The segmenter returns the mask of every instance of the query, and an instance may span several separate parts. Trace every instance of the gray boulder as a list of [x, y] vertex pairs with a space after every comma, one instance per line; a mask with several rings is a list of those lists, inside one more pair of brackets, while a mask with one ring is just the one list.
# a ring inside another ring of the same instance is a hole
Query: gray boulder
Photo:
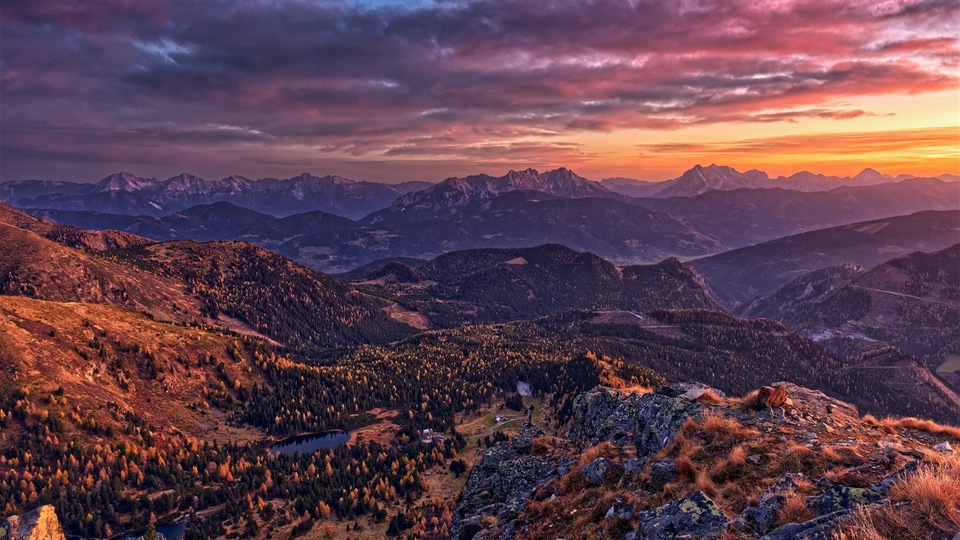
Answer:
[[720, 508], [701, 491], [697, 491], [686, 497], [675, 500], [657, 509], [640, 513], [638, 527], [631, 535], [636, 540], [667, 540], [692, 538], [705, 539], [719, 538], [726, 530], [727, 520]]
[[852, 511], [848, 509], [821, 516], [803, 523], [792, 523], [783, 525], [763, 537], [759, 540], [831, 540], [833, 536], [833, 531], [846, 519]]
[[649, 484], [652, 490], [659, 491], [676, 476], [676, 462], [672, 459], [657, 460], [651, 464], [651, 468]]
[[519, 433], [512, 438], [511, 443], [512, 447], [519, 453], [524, 454], [530, 453], [533, 439], [544, 435], [542, 430], [528, 421], [525, 421], [522, 425]]
[[882, 499], [881, 495], [869, 489], [840, 486], [834, 486], [821, 495], [806, 498], [808, 505], [816, 514], [821, 516], [831, 514], [838, 511], [852, 509], [859, 505], [874, 503]]
[[604, 483], [607, 474], [610, 470], [621, 466], [614, 462], [602, 457], [593, 460], [582, 469], [581, 473], [590, 485], [600, 485]]
[[611, 441], [620, 445], [635, 444], [639, 458], [646, 458], [664, 448], [673, 438], [686, 419], [702, 412], [703, 406], [679, 397], [672, 397], [656, 393], [650, 394], [625, 393], [599, 387], [577, 397], [574, 402], [573, 418], [565, 435], [569, 439], [584, 445], [592, 445], [602, 441]]
[[763, 534], [769, 531], [776, 522], [778, 512], [782, 507], [788, 496], [796, 492], [800, 488], [794, 480], [795, 475], [787, 474], [780, 480], [767, 489], [761, 496], [756, 506], [749, 506], [741, 513], [741, 517], [759, 534]]

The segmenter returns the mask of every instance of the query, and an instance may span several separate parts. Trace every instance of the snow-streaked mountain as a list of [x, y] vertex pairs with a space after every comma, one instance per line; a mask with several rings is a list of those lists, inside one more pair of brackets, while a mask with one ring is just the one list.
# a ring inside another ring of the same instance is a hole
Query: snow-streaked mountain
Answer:
[[100, 193], [114, 191], [125, 191], [129, 192], [148, 191], [156, 190], [159, 186], [158, 180], [154, 178], [147, 178], [139, 177], [127, 172], [119, 172], [108, 176], [96, 183], [83, 190], [86, 193]]
[[659, 198], [696, 196], [711, 190], [731, 190], [743, 188], [760, 188], [773, 187], [767, 174], [758, 170], [740, 172], [731, 167], [712, 164], [706, 167], [698, 164], [684, 173], [670, 185], [657, 192], [655, 196]]
[[392, 224], [440, 218], [460, 213], [466, 210], [477, 208], [485, 202], [509, 192], [518, 191], [536, 192], [569, 199], [604, 197], [620, 197], [596, 182], [588, 180], [565, 168], [560, 168], [542, 173], [532, 168], [520, 171], [511, 170], [501, 178], [483, 174], [459, 178], [449, 178], [440, 183], [419, 191], [408, 193], [398, 198], [390, 207], [366, 217], [363, 221], [370, 224]]

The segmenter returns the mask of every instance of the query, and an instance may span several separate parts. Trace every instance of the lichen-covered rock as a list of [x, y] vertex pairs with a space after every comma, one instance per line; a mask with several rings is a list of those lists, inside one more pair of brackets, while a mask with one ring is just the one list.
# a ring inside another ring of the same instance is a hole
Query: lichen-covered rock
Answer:
[[605, 480], [608, 471], [619, 465], [603, 457], [599, 457], [588, 464], [581, 470], [581, 473], [587, 481], [589, 483], [593, 485], [601, 485]]
[[592, 445], [602, 441], [611, 441], [620, 445], [631, 443], [636, 446], [639, 458], [648, 457], [665, 447], [674, 437], [686, 418], [700, 413], [704, 408], [700, 405], [682, 398], [655, 393], [651, 394], [625, 393], [599, 387], [577, 397], [574, 403], [573, 419], [565, 435], [570, 439], [583, 445]]
[[649, 482], [650, 488], [656, 491], [660, 490], [676, 476], [676, 462], [672, 459], [654, 461], [651, 465], [650, 477]]
[[919, 470], [920, 461], [914, 459], [895, 472], [887, 476], [871, 487], [871, 489], [882, 495], [887, 495], [894, 484], [906, 476], [915, 473]]
[[544, 434], [542, 430], [528, 421], [525, 421], [522, 425], [518, 434], [511, 439], [511, 445], [519, 454], [526, 454], [530, 453], [532, 446], [532, 439], [543, 436]]
[[824, 515], [802, 523], [792, 523], [783, 525], [763, 537], [759, 540], [831, 540], [835, 529], [848, 517], [852, 510], [847, 509]]
[[53, 506], [45, 505], [19, 516], [12, 516], [7, 519], [5, 526], [0, 527], [0, 539], [7, 540], [65, 540], [65, 534]]
[[756, 506], [749, 506], [741, 513], [741, 517], [749, 523], [755, 532], [763, 534], [770, 530], [776, 521], [778, 512], [782, 507], [788, 496], [796, 492], [800, 488], [794, 479], [795, 475], [788, 474], [774, 484], [762, 494]]
[[863, 488], [857, 488], [842, 486], [834, 486], [821, 495], [813, 497], [806, 498], [809, 507], [818, 515], [824, 515], [833, 513], [838, 511], [851, 509], [860, 504], [867, 504], [877, 502], [883, 499], [881, 495], [871, 490]]
[[453, 516], [452, 538], [468, 540], [480, 533], [480, 521], [483, 516], [494, 516], [498, 518], [501, 527], [505, 529], [524, 509], [530, 496], [537, 487], [557, 475], [558, 462], [529, 455], [521, 455], [510, 444], [501, 442], [485, 452], [479, 462], [473, 467], [461, 495], [461, 502]]
[[720, 537], [727, 528], [727, 520], [720, 508], [701, 491], [696, 491], [688, 496], [671, 502], [654, 510], [641, 512], [638, 517], [638, 527], [631, 537], [636, 540], [668, 540], [686, 538], [711, 539]]
[[641, 472], [645, 461], [635, 457], [630, 457], [624, 464], [624, 474], [630, 476], [635, 475]]

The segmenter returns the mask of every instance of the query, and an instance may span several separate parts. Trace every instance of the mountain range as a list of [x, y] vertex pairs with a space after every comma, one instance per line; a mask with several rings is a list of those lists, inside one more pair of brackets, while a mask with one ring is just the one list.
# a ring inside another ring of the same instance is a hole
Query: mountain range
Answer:
[[395, 184], [355, 181], [337, 176], [317, 177], [306, 173], [287, 179], [268, 178], [253, 180], [238, 176], [231, 176], [218, 180], [207, 180], [186, 173], [164, 180], [139, 177], [126, 172], [109, 175], [93, 185], [63, 182], [17, 181], [0, 184], [0, 197], [21, 208], [44, 208], [70, 210], [89, 210], [120, 214], [157, 216], [169, 214], [198, 204], [225, 201], [266, 213], [279, 216], [314, 211], [321, 211], [357, 218], [389, 205], [400, 195], [432, 185], [425, 182], [407, 182]]
[[[609, 190], [633, 197], [654, 197], [659, 198], [696, 196], [713, 190], [726, 191], [746, 188], [751, 189], [778, 188], [804, 192], [827, 191], [841, 187], [859, 187], [907, 180], [916, 176], [904, 174], [893, 176], [881, 173], [870, 167], [851, 177], [841, 177], [818, 174], [807, 171], [801, 171], [789, 176], [781, 176], [773, 179], [763, 171], [755, 170], [741, 172], [731, 167], [712, 164], [705, 167], [698, 164], [677, 178], [660, 182], [653, 182], [623, 178], [610, 178], [602, 180], [601, 184]], [[943, 174], [936, 177], [946, 182], [960, 182], [960, 177], [952, 174]]]
[[[755, 170], [740, 172], [730, 167], [714, 165], [697, 165], [676, 178], [662, 182], [647, 182], [625, 178], [612, 178], [597, 182], [589, 181], [564, 168], [541, 173], [534, 170], [512, 171], [498, 178], [484, 174], [444, 180], [438, 184], [416, 181], [391, 184], [352, 180], [337, 176], [316, 176], [306, 173], [288, 179], [266, 178], [255, 180], [235, 175], [218, 180], [209, 180], [185, 173], [163, 180], [140, 177], [127, 172], [114, 173], [92, 184], [60, 181], [25, 180], [0, 182], [0, 200], [21, 208], [37, 209], [86, 210], [120, 214], [162, 216], [199, 204], [229, 202], [278, 217], [320, 210], [356, 220], [384, 209], [370, 220], [416, 220], [421, 211], [431, 208], [437, 213], [443, 208], [464, 208], [512, 190], [537, 191], [568, 198], [599, 197], [689, 197], [716, 190], [779, 188], [805, 192], [826, 191], [845, 186], [866, 186], [910, 179], [910, 175], [889, 176], [868, 168], [853, 177], [828, 176], [802, 171], [791, 176], [772, 179], [764, 172]], [[945, 174], [938, 178], [948, 182], [960, 180], [956, 175]]]
[[120, 230], [158, 240], [187, 239], [202, 240], [237, 239], [251, 242], [318, 270], [340, 274], [379, 259], [401, 257], [430, 259], [449, 251], [479, 248], [518, 248], [553, 243], [596, 254], [616, 264], [652, 263], [671, 256], [690, 259], [808, 231], [872, 219], [892, 217], [921, 210], [960, 210], [960, 192], [954, 184], [937, 179], [916, 178], [864, 187], [853, 187], [810, 193], [780, 189], [715, 190], [691, 197], [633, 199], [612, 193], [563, 169], [542, 174], [530, 169], [498, 178], [483, 176], [451, 180], [399, 197], [392, 205], [355, 221], [319, 210], [280, 218], [227, 202], [196, 206], [171, 214], [133, 216], [102, 212], [32, 208], [31, 213], [57, 222], [87, 228]]

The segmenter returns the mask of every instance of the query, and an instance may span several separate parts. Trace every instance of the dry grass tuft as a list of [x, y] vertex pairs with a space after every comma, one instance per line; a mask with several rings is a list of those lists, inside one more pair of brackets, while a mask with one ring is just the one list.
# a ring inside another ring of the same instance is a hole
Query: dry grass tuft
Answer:
[[930, 420], [920, 419], [913, 417], [907, 417], [900, 419], [886, 418], [881, 423], [881, 425], [890, 427], [894, 429], [898, 428], [903, 429], [911, 429], [925, 432], [937, 435], [944, 435], [960, 441], [960, 427], [944, 425]]
[[718, 490], [709, 473], [706, 469], [702, 469], [697, 474], [694, 483], [694, 488], [703, 492], [710, 497], [716, 497], [718, 493]]
[[653, 389], [648, 386], [638, 385], [622, 386], [618, 386], [614, 383], [611, 385], [605, 385], [615, 389], [619, 391], [627, 393], [646, 394], [652, 393]]
[[867, 424], [876, 427], [882, 431], [895, 434], [898, 429], [911, 429], [925, 432], [937, 435], [944, 435], [960, 441], [960, 427], [945, 425], [929, 420], [912, 417], [900, 418], [895, 418], [889, 417], [879, 420], [872, 415], [868, 414], [862, 417], [862, 421]]
[[705, 436], [706, 439], [713, 442], [732, 442], [745, 440], [758, 436], [758, 432], [745, 426], [737, 420], [717, 411], [711, 410], [706, 410], [701, 415], [699, 420], [695, 424], [695, 429]]
[[740, 408], [745, 411], [753, 409], [758, 403], [759, 389], [750, 392], [744, 396], [739, 400], [740, 404]]
[[925, 467], [892, 487], [890, 495], [892, 500], [905, 501], [916, 516], [926, 521], [942, 532], [960, 531], [960, 457], [952, 459], [945, 459], [940, 463]]
[[547, 436], [533, 438], [531, 441], [531, 453], [540, 456], [548, 454], [554, 451], [562, 446], [563, 440], [556, 437]]
[[960, 456], [954, 455], [926, 465], [914, 474], [906, 476], [892, 487], [889, 497], [899, 505], [872, 507], [863, 507], [856, 511], [850, 523], [841, 527], [834, 535], [834, 540], [874, 540], [880, 538], [895, 538], [908, 540], [949, 536], [960, 530]]
[[601, 457], [609, 459], [615, 457], [618, 453], [618, 448], [611, 442], [607, 441], [589, 448], [581, 455], [579, 462], [579, 466], [584, 466]]
[[695, 400], [697, 402], [703, 405], [709, 406], [726, 405], [730, 403], [730, 400], [718, 396], [715, 392], [708, 390]]
[[747, 449], [742, 445], [737, 445], [730, 451], [728, 455], [726, 460], [728, 464], [741, 464], [745, 463], [747, 455]]
[[787, 497], [782, 506], [777, 513], [777, 519], [780, 524], [793, 523], [801, 523], [813, 519], [815, 515], [802, 496], [794, 494]]

